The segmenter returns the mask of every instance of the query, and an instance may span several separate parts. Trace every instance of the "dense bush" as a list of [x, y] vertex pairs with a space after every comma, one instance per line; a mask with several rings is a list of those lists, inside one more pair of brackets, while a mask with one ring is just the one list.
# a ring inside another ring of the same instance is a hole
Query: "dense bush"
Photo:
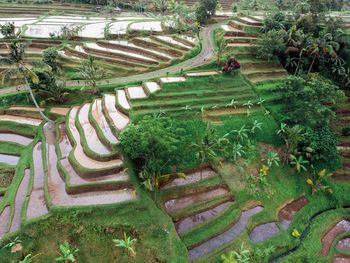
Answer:
[[327, 81], [314, 75], [307, 79], [292, 76], [287, 79], [280, 89], [282, 96], [282, 112], [284, 115], [284, 122], [291, 124], [300, 124], [309, 127], [318, 127], [326, 125], [335, 114], [330, 105], [340, 102], [345, 99], [345, 94], [339, 88], [328, 81]]
[[347, 126], [343, 128], [342, 129], [342, 134], [345, 136], [350, 136], [350, 125]]
[[311, 156], [311, 161], [317, 163], [329, 164], [333, 164], [337, 162], [339, 158], [338, 152], [336, 147], [337, 145], [337, 136], [333, 133], [329, 127], [326, 126], [319, 128], [313, 130], [309, 128], [307, 130], [304, 139], [304, 143], [310, 147], [315, 151]]

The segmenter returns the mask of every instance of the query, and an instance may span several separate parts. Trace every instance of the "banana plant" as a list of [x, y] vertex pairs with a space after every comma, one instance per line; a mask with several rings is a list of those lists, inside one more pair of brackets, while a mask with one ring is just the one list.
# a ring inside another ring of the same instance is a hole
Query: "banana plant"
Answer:
[[132, 257], [136, 256], [136, 252], [134, 249], [134, 245], [137, 241], [137, 239], [134, 239], [129, 236], [128, 237], [124, 231], [124, 239], [113, 239], [113, 241], [116, 247], [119, 247], [125, 249], [127, 252], [128, 256], [132, 256]]
[[76, 262], [76, 255], [79, 251], [79, 249], [75, 248], [71, 248], [68, 242], [66, 240], [64, 243], [59, 245], [60, 254], [61, 255], [54, 260], [57, 262], [62, 262], [67, 263], [72, 262]]

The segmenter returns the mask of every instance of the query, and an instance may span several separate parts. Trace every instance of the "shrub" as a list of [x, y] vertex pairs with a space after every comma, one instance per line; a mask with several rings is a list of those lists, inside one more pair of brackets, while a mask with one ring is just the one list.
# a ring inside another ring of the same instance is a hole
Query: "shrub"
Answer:
[[350, 125], [347, 126], [342, 128], [342, 135], [345, 136], [350, 136]]

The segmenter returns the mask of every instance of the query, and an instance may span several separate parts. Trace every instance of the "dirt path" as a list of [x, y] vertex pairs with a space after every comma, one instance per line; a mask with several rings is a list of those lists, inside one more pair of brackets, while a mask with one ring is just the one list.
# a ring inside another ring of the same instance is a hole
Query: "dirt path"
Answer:
[[[98, 85], [109, 84], [118, 84], [130, 82], [142, 81], [166, 76], [168, 74], [174, 74], [178, 73], [182, 70], [188, 70], [192, 68], [200, 66], [209, 63], [214, 56], [215, 55], [214, 42], [212, 35], [216, 28], [220, 27], [221, 23], [217, 23], [202, 28], [202, 43], [203, 47], [201, 52], [195, 57], [172, 66], [154, 71], [136, 75], [124, 77], [118, 77], [106, 80], [98, 81]], [[22, 91], [27, 89], [22, 85], [12, 87], [4, 88], [0, 89], [0, 95], [14, 93], [18, 90]], [[66, 84], [67, 87], [78, 86], [82, 86], [84, 83], [84, 81], [67, 81]]]

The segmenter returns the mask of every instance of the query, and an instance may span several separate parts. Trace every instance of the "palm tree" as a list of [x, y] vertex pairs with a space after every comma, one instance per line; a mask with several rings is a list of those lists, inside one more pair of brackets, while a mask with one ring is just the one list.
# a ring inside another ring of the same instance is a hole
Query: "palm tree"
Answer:
[[128, 255], [131, 256], [135, 256], [136, 254], [136, 253], [133, 247], [134, 247], [134, 243], [138, 242], [137, 241], [137, 239], [134, 239], [126, 235], [125, 231], [124, 234], [124, 239], [113, 239], [113, 243], [114, 242], [116, 247], [120, 247], [125, 249], [126, 250]]
[[30, 43], [19, 43], [18, 40], [15, 40], [10, 43], [9, 47], [10, 51], [7, 57], [0, 57], [0, 64], [9, 66], [9, 68], [2, 73], [3, 76], [2, 81], [3, 83], [8, 79], [12, 77], [18, 78], [24, 80], [27, 88], [30, 94], [32, 100], [39, 113], [44, 120], [48, 122], [51, 121], [44, 114], [41, 110], [36, 100], [32, 90], [28, 82], [29, 77], [34, 84], [38, 84], [39, 80], [35, 73], [26, 66], [24, 59], [25, 55], [25, 51], [29, 44]]
[[81, 67], [80, 68], [80, 72], [83, 79], [85, 79], [87, 84], [91, 87], [92, 87], [92, 91], [93, 93], [97, 93], [98, 92], [97, 81], [98, 80], [104, 77], [104, 71], [100, 68], [96, 66], [95, 59], [93, 56], [89, 55], [86, 61], [82, 63]]
[[76, 260], [75, 256], [79, 250], [80, 249], [75, 248], [71, 248], [68, 242], [66, 240], [64, 243], [59, 245], [60, 253], [60, 257], [56, 258], [55, 261], [60, 262], [68, 263], [71, 262], [76, 262]]

